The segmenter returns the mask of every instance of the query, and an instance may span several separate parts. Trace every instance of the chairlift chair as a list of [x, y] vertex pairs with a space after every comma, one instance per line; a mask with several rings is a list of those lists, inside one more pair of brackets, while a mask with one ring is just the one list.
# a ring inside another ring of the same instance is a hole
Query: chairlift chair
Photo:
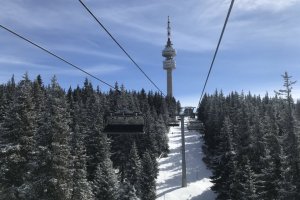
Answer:
[[168, 124], [168, 126], [172, 127], [176, 127], [180, 125], [179, 121], [175, 119], [171, 120]]
[[132, 112], [118, 111], [120, 112], [111, 113], [105, 117], [104, 128], [103, 133], [108, 134], [144, 134], [145, 132], [145, 120], [142, 114], [137, 112]]
[[187, 129], [190, 130], [203, 130], [203, 123], [197, 120], [193, 121], [190, 121], [187, 126]]
[[184, 116], [193, 118], [195, 116], [194, 111], [193, 111], [195, 107], [190, 107], [192, 106], [188, 107], [184, 107], [184, 108], [183, 112]]
[[178, 115], [174, 115], [174, 112], [173, 114], [169, 114], [169, 117], [170, 121], [168, 122], [168, 126], [171, 127], [175, 127], [180, 126], [179, 120], [175, 118], [178, 118], [176, 116]]

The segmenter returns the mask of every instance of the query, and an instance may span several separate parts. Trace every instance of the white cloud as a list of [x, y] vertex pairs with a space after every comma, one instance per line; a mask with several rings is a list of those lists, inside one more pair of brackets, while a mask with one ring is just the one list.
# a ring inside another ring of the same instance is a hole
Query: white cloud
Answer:
[[[20, 71], [20, 68], [23, 74], [26, 70], [27, 71], [31, 73], [38, 73], [50, 75], [54, 73], [57, 74], [67, 75], [74, 76], [80, 76], [84, 75], [84, 73], [64, 63], [54, 64], [51, 67], [49, 64], [41, 63], [43, 62], [37, 63], [36, 61], [32, 60], [33, 61], [26, 60], [22, 58], [11, 56], [0, 56], [0, 65], [3, 70], [2, 71], [2, 75], [4, 72], [9, 76], [15, 72]], [[102, 64], [94, 66], [78, 66], [80, 67], [84, 70], [94, 75], [101, 75], [115, 73], [120, 71], [123, 70], [123, 67], [116, 65], [110, 64], [106, 64], [102, 63]]]
[[123, 56], [106, 52], [100, 51], [93, 48], [87, 47], [89, 46], [80, 45], [76, 46], [74, 45], [58, 44], [54, 44], [52, 48], [56, 50], [54, 51], [62, 51], [70, 53], [74, 53], [83, 54], [87, 55], [100, 57], [107, 58], [114, 60], [128, 60], [125, 55]]
[[77, 14], [78, 10], [81, 9], [78, 2], [70, 0], [60, 1], [56, 0], [50, 1], [37, 2], [34, 0], [29, 0], [25, 1], [21, 0], [16, 0], [12, 1], [1, 2], [0, 15], [1, 23], [9, 25], [16, 25], [25, 28], [29, 30], [58, 30], [63, 31], [70, 30], [74, 31], [79, 29], [75, 26], [78, 24], [85, 25], [91, 20], [85, 16], [81, 14]]
[[[105, 24], [109, 25], [113, 34], [118, 33], [117, 37], [121, 35], [153, 45], [163, 47], [166, 39], [166, 33], [165, 20], [167, 15], [171, 13], [171, 22], [174, 47], [178, 50], [194, 52], [206, 52], [214, 49], [224, 21], [231, 0], [223, 1], [219, 0], [201, 1], [193, 1], [165, 1], [162, 3], [144, 3], [133, 6], [115, 5], [109, 9], [98, 7], [94, 8], [98, 17], [103, 20]], [[244, 34], [248, 39], [259, 40], [269, 40], [272, 42], [279, 42], [278, 37], [283, 38], [292, 38], [287, 36], [290, 32], [286, 31], [285, 16], [276, 16], [275, 20], [280, 22], [274, 26], [270, 21], [275, 16], [270, 16], [270, 18], [256, 18], [257, 14], [263, 14], [265, 10], [274, 11], [282, 11], [290, 8], [298, 2], [294, 0], [240, 0], [235, 2], [231, 17], [229, 22], [221, 48], [236, 48], [230, 43], [237, 43], [244, 40]], [[300, 29], [295, 26], [294, 30]], [[187, 10], [187, 12], [182, 12], [182, 10]], [[153, 17], [154, 12], [157, 16]], [[228, 35], [229, 31], [232, 35]]]
[[[14, 65], [12, 66], [23, 67], [27, 69], [25, 70], [34, 70], [41, 69], [41, 65], [44, 71], [45, 70], [52, 70], [50, 69], [54, 67], [52, 67], [47, 65], [35, 63], [29, 61], [18, 57], [6, 55], [4, 56], [0, 56], [0, 63], [3, 67], [6, 66], [8, 67]], [[12, 73], [11, 71], [10, 73]]]
[[[104, 6], [93, 1], [88, 1], [87, 4], [96, 15], [107, 27], [117, 39], [124, 36], [153, 45], [163, 47], [166, 39], [166, 19], [167, 15], [171, 14], [173, 36], [174, 38], [174, 46], [179, 50], [197, 52], [210, 51], [215, 48], [215, 44], [222, 27], [230, 1], [216, 0], [199, 1], [193, 0], [188, 1], [172, 0], [165, 0], [167, 1], [130, 2], [130, 6], [124, 3], [117, 4], [110, 1], [103, 2]], [[19, 0], [6, 2], [0, 10], [0, 17], [2, 21], [11, 24], [17, 23], [33, 31], [43, 29], [50, 30], [49, 33], [55, 34], [55, 30], [59, 30], [60, 34], [66, 34], [72, 30], [72, 35], [79, 33], [85, 36], [92, 35], [97, 37], [101, 37], [105, 34], [101, 29], [78, 2], [70, 1], [61, 2], [56, 0], [57, 7], [48, 2], [46, 7], [32, 1], [24, 2]], [[280, 11], [287, 9], [294, 5], [300, 1], [294, 0], [238, 0], [235, 3], [232, 13], [236, 17], [230, 19], [228, 28], [237, 33], [232, 38], [239, 40], [243, 34], [238, 33], [251, 25], [255, 33], [263, 35], [275, 34], [280, 35], [283, 31], [276, 31], [276, 27], [272, 30], [267, 27], [263, 27], [258, 20], [253, 17], [239, 18], [246, 11], [257, 11], [261, 10]]]
[[[123, 67], [115, 65], [107, 64], [103, 64], [99, 65], [85, 68], [82, 68], [89, 73], [93, 74], [94, 75], [99, 75], [110, 74], [118, 72], [124, 69]], [[74, 76], [80, 76], [84, 75], [83, 72], [80, 71], [75, 69], [66, 69], [64, 66], [63, 68], [57, 71], [56, 74]]]
[[262, 10], [277, 11], [281, 11], [286, 9], [300, 2], [297, 0], [238, 0], [240, 1], [236, 1], [236, 7], [239, 9], [248, 11], [261, 9]]
[[[157, 3], [145, 3], [133, 6], [115, 5], [112, 7], [99, 7], [93, 8], [97, 16], [117, 38], [117, 40], [119, 35], [126, 36], [153, 45], [163, 47], [166, 41], [166, 24], [167, 16], [171, 14], [171, 21], [172, 35], [176, 49], [195, 52], [211, 50], [215, 45], [215, 38], [206, 37], [211, 36], [210, 31], [213, 30], [220, 32], [221, 28], [214, 22], [220, 20], [220, 23], [224, 19], [222, 10], [227, 8], [227, 4], [220, 2], [210, 1], [204, 6], [198, 1], [183, 2], [181, 1], [164, 1]], [[182, 12], [182, 10], [189, 10], [189, 12]]]

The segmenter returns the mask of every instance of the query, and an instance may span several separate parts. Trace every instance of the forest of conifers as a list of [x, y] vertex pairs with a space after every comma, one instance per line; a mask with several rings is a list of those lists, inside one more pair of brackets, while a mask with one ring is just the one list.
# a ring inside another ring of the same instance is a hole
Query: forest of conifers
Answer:
[[206, 145], [203, 147], [206, 153], [205, 161], [213, 172], [212, 178], [214, 185], [212, 189], [217, 193], [217, 199], [248, 200], [300, 200], [300, 151], [299, 139], [300, 129], [299, 125], [300, 119], [300, 102], [294, 103], [291, 94], [292, 86], [294, 83], [286, 72], [283, 76], [284, 82], [284, 88], [275, 93], [275, 97], [269, 97], [267, 93], [264, 97], [234, 92], [226, 96], [220, 92], [210, 95], [205, 95], [200, 106], [198, 116], [204, 123], [205, 127], [204, 139]]
[[[166, 98], [157, 93], [141, 91], [128, 91], [121, 87], [116, 86], [121, 92], [114, 90], [105, 93], [100, 91], [99, 86], [95, 89], [87, 79], [82, 86], [66, 91], [60, 87], [55, 77], [51, 81], [51, 85], [45, 86], [40, 76], [31, 81], [26, 73], [22, 80], [16, 84], [13, 78], [5, 84], [0, 85], [0, 200], [7, 200], [21, 199], [28, 200], [101, 200], [155, 200], [155, 181], [158, 172], [157, 159], [161, 154], [168, 152], [167, 125], [169, 118], [169, 114], [174, 113], [181, 105], [172, 98]], [[125, 108], [129, 110], [143, 113], [146, 122], [145, 135], [114, 135], [108, 136], [102, 133], [104, 116], [109, 112], [114, 112]]]
[[[173, 98], [167, 98], [157, 93], [141, 91], [128, 91], [122, 86], [115, 85], [119, 91], [101, 92], [100, 87], [94, 88], [88, 80], [80, 87], [66, 91], [60, 87], [55, 77], [51, 80], [51, 84], [45, 86], [40, 76], [31, 81], [26, 73], [22, 80], [16, 84], [13, 78], [5, 84], [0, 85], [0, 200], [109, 200], [156, 200], [155, 181], [158, 174], [157, 157], [168, 152], [167, 126], [170, 116], [179, 111], [180, 103]], [[300, 102], [294, 103], [291, 94], [293, 82], [286, 72], [283, 76], [285, 86], [272, 97], [267, 94], [263, 97], [254, 95], [234, 92], [227, 95], [217, 91], [213, 94], [204, 96], [198, 109], [198, 117], [204, 124], [204, 142], [205, 162], [212, 171], [213, 190], [217, 193], [217, 199], [248, 200], [268, 200], [279, 199], [296, 200], [300, 199], [300, 147], [299, 142]], [[124, 108], [133, 111], [143, 113], [146, 122], [145, 135], [106, 135], [102, 133], [106, 113], [117, 111]]]

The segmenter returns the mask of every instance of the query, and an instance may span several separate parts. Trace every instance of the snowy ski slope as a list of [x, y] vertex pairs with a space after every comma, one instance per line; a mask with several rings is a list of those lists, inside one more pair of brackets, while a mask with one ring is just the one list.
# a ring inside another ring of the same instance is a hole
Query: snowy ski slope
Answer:
[[203, 142], [198, 132], [194, 131], [188, 131], [185, 124], [186, 155], [187, 175], [187, 185], [186, 189], [181, 187], [181, 131], [180, 127], [175, 127], [171, 128], [168, 134], [169, 138], [169, 142], [170, 152], [166, 158], [161, 158], [159, 161], [159, 175], [157, 179], [157, 200], [214, 200], [216, 196], [210, 189], [212, 185], [209, 178], [211, 176], [211, 172], [207, 168], [202, 160], [203, 154], [201, 146]]

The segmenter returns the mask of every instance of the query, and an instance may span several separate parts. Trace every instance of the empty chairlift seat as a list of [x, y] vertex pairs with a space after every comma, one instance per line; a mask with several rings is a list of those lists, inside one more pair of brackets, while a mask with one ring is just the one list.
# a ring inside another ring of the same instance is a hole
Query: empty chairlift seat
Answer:
[[179, 121], [175, 119], [176, 120], [173, 120], [169, 121], [168, 126], [172, 127], [179, 126], [180, 125]]
[[193, 110], [194, 110], [195, 107], [185, 107], [183, 112], [184, 116], [192, 118], [195, 118], [195, 114]]
[[106, 134], [144, 134], [145, 122], [145, 120], [142, 114], [137, 112], [116, 112], [114, 113], [110, 113], [110, 114], [106, 116], [104, 124], [105, 126], [103, 132]]
[[169, 115], [169, 119], [170, 119], [168, 123], [168, 126], [172, 127], [179, 126], [180, 125], [180, 121], [177, 117], [173, 115]]
[[204, 126], [203, 128], [203, 123], [197, 120], [193, 121], [189, 121], [188, 126], [187, 124], [187, 129], [190, 130], [203, 130]]

